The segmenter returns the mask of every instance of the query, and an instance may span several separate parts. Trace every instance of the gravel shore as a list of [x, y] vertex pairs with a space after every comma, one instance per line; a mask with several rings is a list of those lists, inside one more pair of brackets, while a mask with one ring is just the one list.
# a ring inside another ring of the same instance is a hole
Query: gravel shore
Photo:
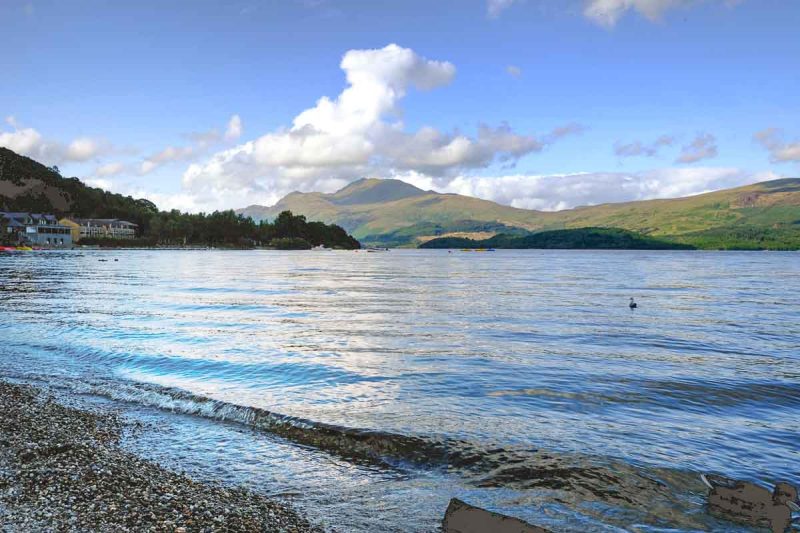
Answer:
[[198, 482], [122, 450], [118, 445], [124, 422], [111, 412], [81, 410], [65, 406], [34, 387], [0, 381], [0, 532], [52, 531], [177, 532], [213, 531], [239, 532], [244, 531], [296, 532], [319, 531], [286, 506], [248, 491]]

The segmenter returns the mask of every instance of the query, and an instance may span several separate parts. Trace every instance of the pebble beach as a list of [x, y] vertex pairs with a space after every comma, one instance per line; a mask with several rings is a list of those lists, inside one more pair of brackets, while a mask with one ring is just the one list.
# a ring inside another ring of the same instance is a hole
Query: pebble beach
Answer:
[[34, 387], [0, 381], [0, 532], [52, 531], [179, 532], [230, 531], [266, 531], [299, 532], [319, 531], [286, 505], [243, 489], [196, 481], [181, 473], [170, 471], [120, 448], [119, 440], [127, 422], [112, 412], [99, 409], [78, 409], [61, 403], [47, 393]]

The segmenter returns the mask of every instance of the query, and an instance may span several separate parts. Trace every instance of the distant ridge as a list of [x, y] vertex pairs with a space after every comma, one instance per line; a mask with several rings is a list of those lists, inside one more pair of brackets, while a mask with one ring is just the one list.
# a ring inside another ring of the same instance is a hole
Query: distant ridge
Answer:
[[437, 237], [470, 238], [476, 240], [488, 239], [498, 234], [523, 235], [538, 231], [583, 228], [618, 228], [669, 241], [703, 248], [800, 249], [800, 179], [790, 178], [769, 181], [682, 198], [638, 201], [582, 207], [556, 212], [547, 212], [519, 209], [472, 197], [424, 191], [402, 181], [391, 179], [361, 179], [332, 194], [293, 192], [271, 207], [250, 206], [237, 212], [259, 219], [270, 219], [287, 209], [310, 218], [340, 225], [364, 243], [391, 246], [416, 246]]

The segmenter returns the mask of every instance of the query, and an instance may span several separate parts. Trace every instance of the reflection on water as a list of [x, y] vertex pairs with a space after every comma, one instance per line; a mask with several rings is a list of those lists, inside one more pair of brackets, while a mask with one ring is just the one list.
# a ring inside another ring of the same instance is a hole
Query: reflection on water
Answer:
[[[444, 251], [394, 251], [384, 254], [289, 252], [191, 252], [171, 251], [57, 252], [0, 256], [0, 374], [41, 380], [66, 389], [197, 416], [169, 419], [177, 428], [159, 449], [179, 465], [194, 464], [198, 474], [213, 477], [213, 466], [255, 456], [248, 475], [282, 478], [279, 490], [303, 494], [298, 505], [323, 509], [328, 525], [367, 528], [337, 486], [354, 485], [352, 498], [374, 502], [367, 512], [372, 519], [404, 529], [401, 497], [421, 509], [410, 529], [429, 529], [454, 493], [552, 527], [605, 530], [605, 524], [656, 524], [681, 528], [708, 527], [697, 495], [696, 472], [708, 470], [766, 482], [780, 476], [800, 484], [797, 420], [800, 412], [800, 259], [793, 253], [503, 251], [492, 254], [448, 254]], [[299, 472], [285, 477], [287, 462], [312, 470], [332, 461], [345, 466], [337, 475], [350, 481], [315, 484]], [[191, 459], [185, 452], [188, 441], [174, 436], [193, 430]], [[632, 313], [626, 305], [631, 295], [641, 306]], [[277, 447], [263, 440], [278, 438], [283, 444]]]

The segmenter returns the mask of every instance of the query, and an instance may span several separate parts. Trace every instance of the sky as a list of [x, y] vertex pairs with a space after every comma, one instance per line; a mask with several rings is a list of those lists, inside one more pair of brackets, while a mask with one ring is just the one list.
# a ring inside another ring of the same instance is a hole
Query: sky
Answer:
[[800, 0], [439, 0], [391, 2], [360, 0], [171, 0], [124, 2], [105, 0], [0, 0], [0, 144], [95, 186], [154, 201], [162, 208], [201, 211], [273, 204], [292, 190], [330, 192], [363, 177], [397, 178], [426, 189], [465, 194], [524, 208], [551, 210], [609, 202], [682, 196], [782, 177], [800, 177]]

